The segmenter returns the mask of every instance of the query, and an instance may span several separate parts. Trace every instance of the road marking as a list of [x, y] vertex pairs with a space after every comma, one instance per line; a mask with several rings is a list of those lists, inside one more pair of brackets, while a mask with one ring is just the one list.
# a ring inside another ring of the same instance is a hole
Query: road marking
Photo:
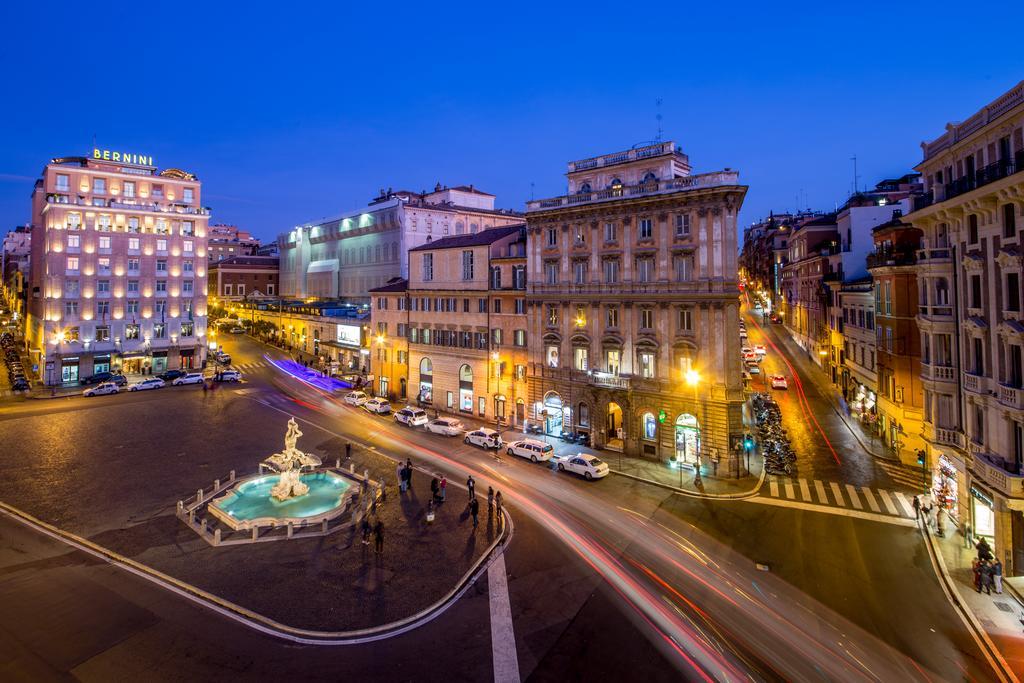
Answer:
[[503, 553], [499, 553], [487, 570], [488, 579], [492, 652], [495, 683], [518, 683], [520, 679], [515, 638], [514, 634], [504, 557]]
[[811, 494], [807, 482], [804, 478], [800, 478], [799, 483], [801, 494], [802, 499], [807, 502], [811, 502]]
[[896, 515], [900, 515], [897, 509], [890, 499], [890, 493], [885, 490], [879, 490], [878, 493], [879, 497], [881, 498], [887, 509], [891, 514]]
[[862, 487], [861, 490], [870, 507], [873, 512], [880, 512], [880, 508], [871, 490], [866, 487]]
[[779, 489], [777, 481], [773, 479], [769, 482], [770, 490], [770, 495], [773, 497], [778, 497], [779, 493]]
[[820, 480], [814, 480], [815, 487], [820, 503], [827, 505], [830, 504], [823, 485]]
[[898, 501], [902, 507], [907, 517], [915, 518], [913, 506], [908, 502], [903, 494], [899, 492], [895, 492], [895, 496]]
[[772, 498], [758, 495], [741, 501], [780, 507], [785, 507], [846, 517], [851, 517], [894, 525], [912, 527], [917, 524], [912, 520], [900, 517], [842, 508], [838, 508], [834, 506], [825, 506]]
[[847, 490], [848, 495], [853, 505], [857, 509], [863, 509], [863, 506], [860, 501], [855, 489], [852, 485], [847, 483], [845, 486]]
[[790, 499], [795, 499], [794, 488], [792, 482], [787, 480], [784, 484], [785, 489], [786, 497]]
[[840, 488], [836, 482], [829, 482], [832, 491], [838, 505], [845, 507], [845, 502]]

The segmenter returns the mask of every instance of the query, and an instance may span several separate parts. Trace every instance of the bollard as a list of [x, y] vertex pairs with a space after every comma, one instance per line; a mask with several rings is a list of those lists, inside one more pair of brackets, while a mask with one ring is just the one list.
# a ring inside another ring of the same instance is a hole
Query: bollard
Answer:
[[293, 523], [289, 521], [287, 525], [287, 531], [286, 535], [288, 539], [293, 537]]
[[369, 481], [369, 474], [368, 469], [365, 469], [363, 475], [364, 480]]
[[194, 526], [195, 522], [195, 510], [189, 510], [189, 524], [190, 526]]
[[204, 536], [207, 531], [207, 519], [203, 518], [201, 522], [201, 531]]
[[177, 512], [178, 516], [182, 516], [184, 506], [183, 501], [179, 500], [177, 503]]
[[204, 490], [200, 489], [197, 491], [196, 500], [197, 503], [202, 503], [203, 499], [203, 491]]
[[231, 470], [229, 474], [229, 481], [234, 481], [234, 480], [236, 476], [236, 472], [235, 470]]
[[221, 541], [221, 529], [217, 528], [214, 532], [214, 536], [213, 543], [215, 546], [220, 545]]
[[252, 530], [252, 541], [256, 541], [258, 538], [258, 532], [259, 534], [258, 526], [253, 525]]

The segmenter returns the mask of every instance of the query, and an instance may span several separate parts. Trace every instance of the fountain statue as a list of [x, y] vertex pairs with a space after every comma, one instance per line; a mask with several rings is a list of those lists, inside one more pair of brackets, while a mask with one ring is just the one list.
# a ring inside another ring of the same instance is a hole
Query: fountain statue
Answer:
[[315, 456], [304, 453], [296, 448], [297, 439], [302, 435], [294, 418], [290, 418], [288, 424], [285, 440], [285, 448], [283, 452], [275, 454], [265, 459], [264, 463], [271, 469], [281, 474], [279, 480], [271, 490], [271, 496], [279, 501], [304, 495], [309, 492], [309, 487], [299, 477], [304, 468], [313, 469], [321, 464], [321, 460]]

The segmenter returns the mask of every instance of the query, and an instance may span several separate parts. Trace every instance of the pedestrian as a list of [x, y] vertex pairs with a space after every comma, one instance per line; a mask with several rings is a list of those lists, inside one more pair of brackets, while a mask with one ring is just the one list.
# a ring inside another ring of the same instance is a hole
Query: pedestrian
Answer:
[[488, 515], [491, 516], [494, 503], [494, 491], [493, 487], [489, 486], [488, 489], [487, 503], [488, 507]]
[[375, 553], [382, 553], [384, 544], [384, 525], [382, 520], [378, 519], [374, 528], [375, 544]]
[[972, 562], [972, 569], [974, 586], [977, 592], [981, 593], [981, 566], [982, 562], [976, 558]]
[[475, 500], [475, 481], [471, 474], [468, 476], [467, 483], [468, 493], [471, 500]]
[[1001, 560], [996, 559], [992, 567], [992, 577], [995, 588], [996, 594], [1002, 594], [1002, 578], [1003, 574]]
[[371, 526], [368, 519], [364, 518], [362, 522], [361, 528], [362, 534], [362, 545], [366, 546], [369, 544], [369, 540], [371, 532]]
[[440, 486], [437, 477], [433, 477], [430, 484], [432, 495], [432, 500], [438, 499]]
[[915, 516], [919, 516], [922, 507], [920, 497], [919, 495], [915, 495], [913, 499], [913, 507], [915, 511]]
[[983, 537], [976, 546], [978, 553], [978, 557], [980, 560], [987, 561], [993, 559], [991, 549], [984, 537]]
[[398, 481], [400, 492], [403, 493], [406, 491], [405, 473], [405, 467], [400, 461], [396, 466], [396, 477]]
[[478, 525], [479, 503], [475, 497], [470, 502], [469, 507], [470, 511], [473, 521], [473, 526], [475, 529]]
[[931, 505], [925, 504], [922, 509], [923, 514], [926, 527], [931, 528]]
[[346, 445], [345, 450], [345, 454], [346, 460], [350, 459], [351, 457], [352, 446], [351, 442], [347, 442]]
[[442, 476], [440, 483], [440, 499], [443, 503], [446, 499], [446, 493], [447, 481], [446, 477]]
[[981, 568], [981, 587], [985, 589], [987, 595], [991, 595], [991, 592], [993, 580], [993, 570], [989, 562], [983, 562]]
[[411, 491], [412, 487], [413, 471], [413, 467], [411, 461], [407, 461], [406, 470], [405, 468], [406, 478], [406, 486], [407, 490]]
[[964, 524], [964, 533], [966, 548], [969, 549], [973, 547], [973, 528], [969, 522]]
[[495, 501], [497, 514], [499, 518], [501, 517], [503, 508], [503, 497], [499, 489], [495, 496]]

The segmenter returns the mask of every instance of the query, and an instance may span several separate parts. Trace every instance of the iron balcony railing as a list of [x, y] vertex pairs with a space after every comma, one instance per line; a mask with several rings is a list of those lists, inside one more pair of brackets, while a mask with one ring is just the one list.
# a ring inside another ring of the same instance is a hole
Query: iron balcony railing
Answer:
[[973, 175], [962, 177], [944, 185], [945, 199], [949, 199], [1012, 175], [1024, 169], [1024, 150], [1020, 150], [1012, 157], [995, 162], [975, 171]]

